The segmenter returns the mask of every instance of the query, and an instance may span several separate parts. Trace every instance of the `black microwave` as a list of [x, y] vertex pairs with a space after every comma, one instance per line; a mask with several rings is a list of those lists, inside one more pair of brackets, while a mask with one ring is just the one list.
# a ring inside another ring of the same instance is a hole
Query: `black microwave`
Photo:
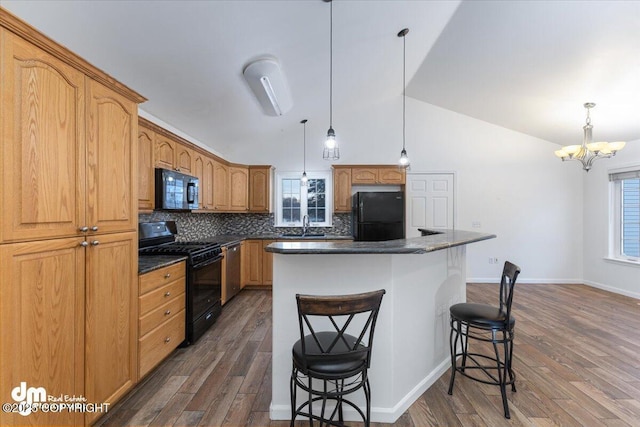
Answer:
[[198, 209], [198, 201], [199, 185], [198, 178], [175, 171], [159, 168], [155, 168], [155, 206], [156, 210], [187, 210]]

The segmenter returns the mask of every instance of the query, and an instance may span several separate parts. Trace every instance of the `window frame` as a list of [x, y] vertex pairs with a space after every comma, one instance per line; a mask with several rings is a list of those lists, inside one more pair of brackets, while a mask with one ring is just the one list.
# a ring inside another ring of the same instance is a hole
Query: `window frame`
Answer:
[[[283, 179], [301, 179], [301, 172], [276, 172], [275, 177], [275, 199], [274, 203], [275, 211], [275, 227], [302, 227], [302, 217], [307, 214], [307, 198], [306, 187], [301, 186], [300, 203], [300, 221], [292, 222], [283, 222], [283, 215], [282, 197], [283, 193]], [[325, 179], [325, 203], [326, 217], [324, 222], [310, 222], [310, 227], [332, 227], [333, 211], [333, 188], [332, 175], [330, 171], [307, 171], [308, 179]]]
[[610, 198], [610, 217], [609, 259], [623, 262], [636, 264], [640, 265], [640, 257], [631, 256], [623, 253], [623, 235], [622, 224], [623, 204], [622, 183], [623, 179], [614, 179], [613, 175], [629, 172], [640, 172], [640, 164], [623, 168], [609, 170]]

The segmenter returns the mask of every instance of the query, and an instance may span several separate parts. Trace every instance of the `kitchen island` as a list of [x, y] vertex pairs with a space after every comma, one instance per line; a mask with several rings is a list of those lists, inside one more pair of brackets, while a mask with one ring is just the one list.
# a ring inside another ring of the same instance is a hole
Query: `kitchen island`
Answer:
[[[448, 307], [456, 303], [466, 301], [466, 245], [496, 237], [496, 235], [457, 230], [438, 230], [444, 232], [427, 236], [381, 242], [279, 242], [270, 244], [265, 250], [274, 253], [273, 272], [273, 331], [271, 419], [291, 419], [289, 381], [292, 367], [291, 350], [293, 343], [299, 339], [299, 330], [295, 294], [333, 295], [365, 292], [380, 289], [386, 289], [377, 323], [369, 378], [372, 392], [371, 421], [393, 423], [427, 389], [450, 367]], [[359, 420], [355, 412], [345, 410], [345, 419]], [[364, 397], [357, 391], [352, 397], [364, 407]]]

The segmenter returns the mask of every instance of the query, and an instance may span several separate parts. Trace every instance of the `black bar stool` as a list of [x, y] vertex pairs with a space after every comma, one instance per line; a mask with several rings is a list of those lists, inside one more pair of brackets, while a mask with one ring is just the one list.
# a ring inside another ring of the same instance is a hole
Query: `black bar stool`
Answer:
[[[385, 289], [366, 293], [348, 295], [330, 296], [296, 295], [301, 339], [293, 345], [293, 366], [290, 383], [291, 403], [292, 412], [290, 425], [293, 427], [296, 416], [301, 415], [309, 418], [309, 422], [312, 427], [314, 418], [324, 424], [344, 427], [343, 412], [343, 404], [347, 404], [356, 410], [363, 419], [365, 426], [369, 426], [371, 393], [367, 373], [370, 363], [374, 331], [379, 310]], [[366, 402], [365, 412], [343, 396], [354, 392], [363, 388]], [[297, 387], [308, 393], [308, 400], [296, 408]], [[336, 405], [329, 416], [325, 416], [328, 400], [336, 401]], [[313, 413], [312, 404], [317, 401], [322, 401], [319, 415]]]
[[[507, 261], [504, 266], [500, 284], [500, 294], [499, 307], [484, 304], [466, 303], [456, 304], [450, 307], [450, 322], [451, 326], [450, 341], [451, 361], [452, 367], [448, 394], [452, 395], [455, 377], [457, 372], [471, 379], [487, 384], [498, 385], [501, 391], [505, 418], [510, 418], [508, 403], [506, 395], [506, 386], [511, 385], [512, 392], [516, 392], [515, 381], [515, 374], [512, 369], [513, 344], [515, 320], [511, 313], [514, 286], [520, 271], [519, 267]], [[468, 351], [469, 339], [492, 343], [494, 355], [489, 355]], [[499, 345], [503, 347], [503, 356], [501, 360]], [[473, 375], [480, 371], [484, 373], [482, 377]], [[457, 358], [461, 356], [461, 364], [457, 364]]]

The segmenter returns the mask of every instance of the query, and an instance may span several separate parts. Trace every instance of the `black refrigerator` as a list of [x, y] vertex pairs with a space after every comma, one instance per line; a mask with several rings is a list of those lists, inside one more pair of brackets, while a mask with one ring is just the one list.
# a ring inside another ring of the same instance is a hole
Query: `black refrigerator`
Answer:
[[405, 236], [405, 207], [404, 192], [358, 192], [353, 195], [352, 202], [352, 222], [354, 241], [381, 241], [397, 239], [403, 239]]

